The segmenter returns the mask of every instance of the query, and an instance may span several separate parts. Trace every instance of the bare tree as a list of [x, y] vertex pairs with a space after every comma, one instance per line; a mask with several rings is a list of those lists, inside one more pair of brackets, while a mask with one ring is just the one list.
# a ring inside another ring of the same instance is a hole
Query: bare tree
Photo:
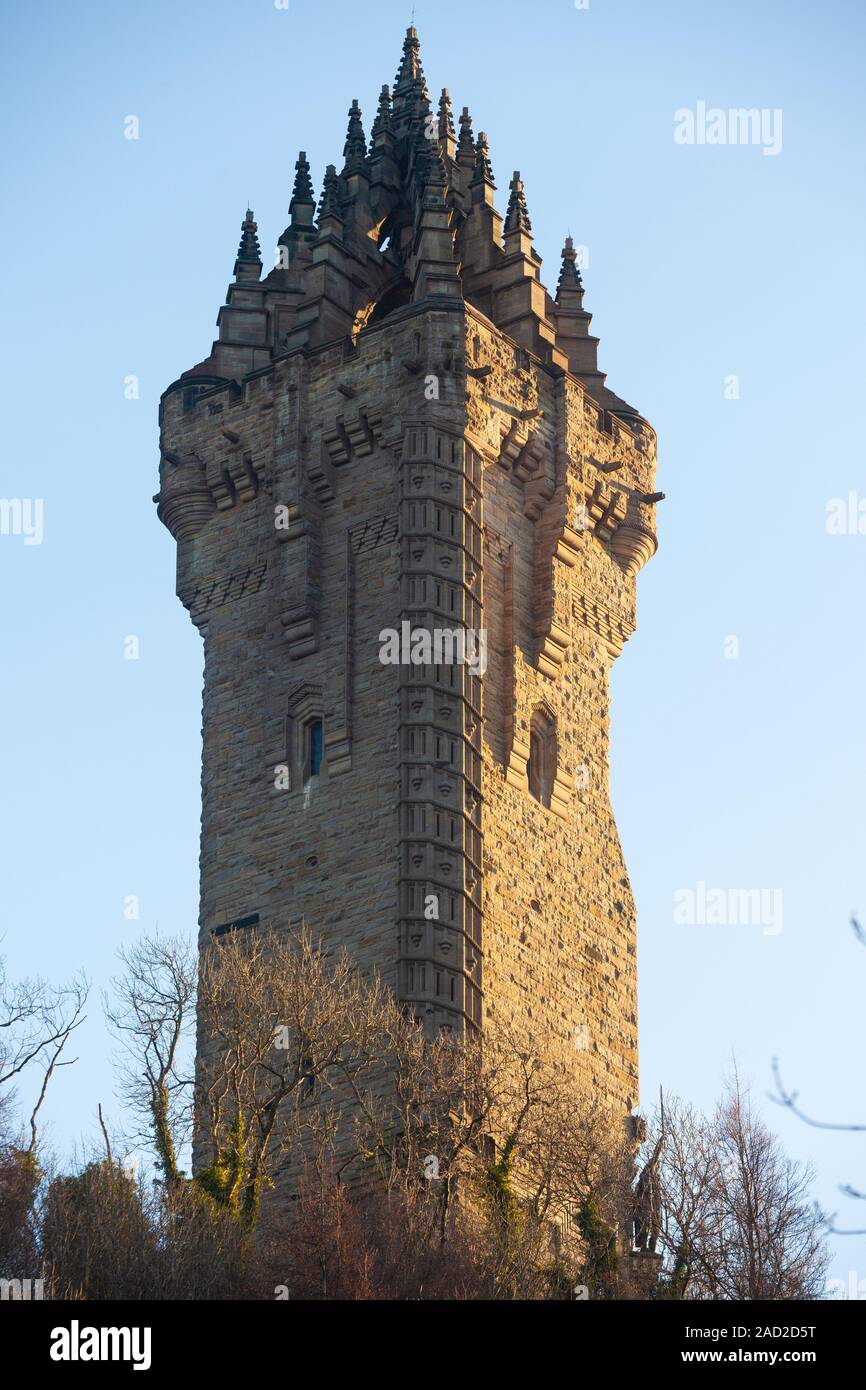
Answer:
[[262, 1192], [294, 1158], [296, 1164], [306, 1142], [327, 1115], [326, 1126], [339, 1128], [335, 1150], [349, 1149], [342, 1162], [355, 1158], [345, 1102], [361, 1096], [364, 1079], [384, 1072], [389, 1037], [381, 1019], [392, 1019], [396, 1007], [388, 991], [377, 981], [364, 981], [344, 951], [332, 954], [304, 933], [286, 936], [273, 932], [244, 937], [237, 933], [210, 945], [202, 956], [199, 983], [199, 1027], [202, 1044], [196, 1093], [202, 1145], [210, 1154], [210, 1163], [197, 1177], [216, 1199], [254, 1221]]
[[44, 1101], [50, 1081], [58, 1068], [73, 1064], [75, 1059], [60, 1060], [69, 1039], [85, 1019], [84, 1011], [89, 991], [89, 983], [83, 975], [77, 975], [65, 985], [54, 987], [39, 977], [14, 983], [7, 979], [4, 960], [0, 957], [0, 1104], [7, 1101], [15, 1083], [32, 1067], [42, 1070], [42, 1080], [29, 1118], [30, 1140], [28, 1152], [35, 1153], [37, 1141], [37, 1117]]
[[[273, 1282], [297, 1298], [570, 1298], [576, 1282], [588, 1285], [591, 1298], [647, 1297], [646, 1282], [631, 1283], [627, 1219], [633, 1199], [634, 1147], [621, 1116], [587, 1094], [506, 1025], [490, 1020], [483, 1041], [429, 1035], [380, 981], [363, 977], [346, 955], [301, 933], [235, 933], [208, 945], [197, 972], [200, 1056], [196, 1082], [199, 1170], [190, 1184], [176, 1168], [177, 1122], [190, 1090], [178, 1062], [195, 995], [193, 957], [176, 943], [146, 942], [123, 957], [126, 968], [108, 1012], [127, 1055], [127, 1099], [155, 1133], [167, 1184], [139, 1212], [111, 1154], [55, 1193], [53, 1248], [75, 1252], [100, 1192], [148, 1266], [147, 1287], [194, 1287], [207, 1297], [237, 1296]], [[827, 1260], [818, 1217], [807, 1203], [808, 1172], [787, 1161], [735, 1079], [710, 1120], [671, 1101], [665, 1130], [646, 1141], [659, 1160], [660, 1240], [666, 1271], [660, 1295], [678, 1298], [812, 1298], [820, 1289]], [[135, 1287], [133, 1272], [120, 1260], [118, 1279]], [[276, 1201], [261, 1202], [272, 1187], [283, 1189]]]
[[[285, 1178], [306, 1214], [302, 1243], [306, 1246], [329, 1210], [347, 1233], [355, 1229], [345, 1211], [345, 1201], [362, 1202], [371, 1231], [387, 1232], [399, 1211], [398, 1228], [419, 1259], [450, 1243], [457, 1223], [463, 1250], [474, 1249], [474, 1271], [491, 1297], [548, 1296], [558, 1260], [553, 1233], [565, 1203], [585, 1198], [587, 1177], [605, 1212], [610, 1241], [617, 1235], [616, 1201], [628, 1189], [621, 1120], [616, 1158], [602, 1154], [611, 1125], [566, 1080], [505, 1026], [489, 1023], [482, 1046], [477, 1038], [430, 1037], [379, 981], [362, 978], [344, 952], [331, 953], [304, 934], [232, 935], [210, 946], [202, 961], [199, 990], [201, 1058], [197, 1089], [201, 1148], [211, 1157], [196, 1179], [218, 1202], [255, 1226], [262, 1192]], [[388, 1288], [401, 1281], [380, 1267], [403, 1268], [402, 1244], [382, 1235], [378, 1245], [379, 1275]], [[317, 1286], [334, 1289], [336, 1250], [319, 1250], [323, 1272]]]
[[120, 1048], [116, 1059], [120, 1081], [120, 1091], [134, 1119], [132, 1142], [152, 1142], [164, 1181], [174, 1187], [181, 1181], [177, 1156], [190, 1135], [192, 1112], [192, 1089], [191, 1060], [186, 1046], [193, 1034], [197, 970], [195, 951], [182, 939], [161, 939], [157, 934], [119, 952], [125, 973], [112, 979], [110, 995], [104, 996], [104, 1014]]
[[774, 1300], [815, 1299], [822, 1295], [829, 1258], [820, 1214], [808, 1198], [812, 1171], [786, 1157], [778, 1141], [752, 1109], [749, 1093], [734, 1075], [712, 1117], [708, 1120], [676, 1101], [668, 1107], [666, 1140], [661, 1153], [660, 1175], [662, 1206], [661, 1247], [666, 1256], [667, 1276], [664, 1287], [668, 1297], [731, 1300]]
[[[698, 1296], [701, 1253], [709, 1248], [715, 1216], [714, 1187], [717, 1171], [717, 1150], [711, 1124], [690, 1106], [673, 1097], [667, 1102], [658, 1174], [661, 1215], [659, 1245], [666, 1258], [667, 1274], [663, 1287], [664, 1296], [674, 1299]], [[661, 1113], [655, 1116], [647, 1144], [658, 1144], [662, 1137]]]

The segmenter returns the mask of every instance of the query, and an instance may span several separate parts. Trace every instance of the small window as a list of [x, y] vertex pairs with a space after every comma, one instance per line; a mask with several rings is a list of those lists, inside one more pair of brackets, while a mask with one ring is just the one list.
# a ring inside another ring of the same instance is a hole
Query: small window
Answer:
[[544, 750], [543, 737], [540, 731], [532, 730], [530, 736], [530, 755], [527, 765], [527, 775], [531, 794], [538, 800], [542, 800], [542, 775]]
[[306, 758], [308, 777], [311, 778], [319, 775], [322, 766], [323, 756], [323, 720], [315, 719], [308, 723], [306, 732], [307, 738]]
[[307, 788], [313, 779], [327, 776], [327, 766], [324, 750], [324, 729], [322, 695], [322, 687], [306, 684], [296, 688], [288, 701], [286, 727], [286, 759], [289, 769], [291, 787], [297, 791]]
[[533, 713], [530, 723], [530, 754], [526, 767], [530, 794], [543, 805], [549, 807], [557, 768], [557, 744], [555, 718], [542, 708], [538, 708]]

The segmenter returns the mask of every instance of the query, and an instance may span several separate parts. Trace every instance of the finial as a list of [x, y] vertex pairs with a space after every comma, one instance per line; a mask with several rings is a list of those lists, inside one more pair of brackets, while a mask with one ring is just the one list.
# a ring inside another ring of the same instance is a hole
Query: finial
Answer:
[[320, 224], [326, 217], [341, 219], [339, 188], [339, 179], [334, 165], [329, 163], [325, 172], [322, 197], [319, 204], [318, 213], [318, 220]]
[[427, 148], [427, 158], [423, 168], [423, 179], [425, 188], [438, 188], [444, 191], [448, 181], [448, 176], [441, 146], [438, 141], [425, 141]]
[[349, 112], [349, 120], [346, 140], [343, 151], [345, 162], [343, 172], [344, 176], [356, 173], [364, 173], [367, 149], [361, 117], [362, 114], [357, 99], [353, 99]]
[[439, 117], [438, 133], [440, 139], [456, 139], [456, 134], [453, 119], [451, 98], [447, 88], [443, 88], [441, 94], [438, 107]]
[[473, 169], [475, 162], [475, 144], [472, 131], [472, 121], [468, 108], [464, 105], [459, 120], [459, 135], [457, 147], [457, 159], [459, 163]]
[[310, 174], [310, 167], [305, 151], [300, 151], [295, 166], [295, 177], [291, 201], [289, 207], [290, 215], [294, 218], [295, 205], [302, 204], [315, 206], [315, 199]]
[[392, 131], [391, 98], [389, 86], [385, 84], [381, 89], [377, 112], [371, 130], [371, 144], [381, 132], [388, 132]]
[[567, 235], [562, 252], [562, 262], [556, 296], [558, 303], [562, 294], [570, 291], [583, 294], [583, 287], [577, 255], [571, 235]]
[[241, 237], [234, 269], [235, 278], [258, 279], [262, 268], [260, 249], [257, 233], [257, 227], [252, 210], [247, 207], [241, 231]]
[[489, 157], [489, 146], [486, 132], [479, 132], [476, 144], [475, 164], [473, 177], [471, 181], [471, 186], [487, 183], [492, 188], [496, 187], [494, 180], [493, 172]]
[[242, 226], [242, 231], [237, 258], [239, 262], [246, 264], [261, 263], [260, 248], [257, 233], [257, 224], [254, 219], [254, 215], [251, 209], [247, 208]]
[[412, 172], [418, 188], [422, 188], [426, 185], [428, 173], [428, 167], [434, 153], [439, 151], [438, 140], [428, 138], [426, 125], [420, 122], [415, 125], [413, 145]]
[[528, 213], [525, 196], [524, 187], [519, 171], [515, 171], [509, 186], [510, 193], [505, 222], [505, 233], [522, 232], [527, 234], [531, 233], [531, 224]]

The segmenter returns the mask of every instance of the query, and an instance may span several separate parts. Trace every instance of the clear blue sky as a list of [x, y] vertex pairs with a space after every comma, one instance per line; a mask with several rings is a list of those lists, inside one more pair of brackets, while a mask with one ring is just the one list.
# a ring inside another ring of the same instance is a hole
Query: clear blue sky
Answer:
[[[642, 1097], [651, 1104], [660, 1085], [709, 1106], [733, 1057], [763, 1098], [775, 1053], [806, 1107], [822, 1117], [866, 1120], [861, 1065], [866, 954], [846, 925], [853, 907], [866, 913], [863, 837], [865, 536], [826, 534], [827, 501], [866, 489], [860, 410], [864, 377], [864, 9], [859, 0], [728, 0], [614, 0], [472, 3], [418, 0], [415, 16], [431, 91], [446, 86], [488, 134], [503, 212], [511, 170], [521, 168], [546, 283], [554, 286], [564, 233], [590, 248], [586, 292], [610, 385], [647, 415], [660, 435], [660, 553], [639, 579], [639, 629], [614, 671], [614, 799], [639, 909]], [[350, 98], [359, 97], [368, 129], [381, 83], [394, 80], [409, 4], [254, 0], [150, 0], [134, 5], [47, 2], [7, 9], [3, 22], [5, 401], [0, 496], [45, 499], [43, 544], [0, 535], [3, 606], [2, 922], [11, 972], [65, 976], [83, 964], [99, 987], [112, 972], [115, 948], [142, 928], [193, 932], [196, 919], [201, 655], [198, 638], [174, 595], [174, 543], [155, 517], [158, 394], [208, 351], [249, 199], [267, 248], [283, 228], [298, 148], [308, 151], [318, 189], [326, 161], [339, 161]], [[97, 996], [73, 1067], [56, 1084], [47, 1110], [58, 1146], [94, 1134], [97, 1100], [117, 1111]], [[838, 1180], [866, 1186], [866, 1140], [810, 1131], [766, 1102], [765, 1111], [791, 1152], [818, 1164], [817, 1194], [849, 1225], [866, 1225], [866, 1207], [835, 1195]], [[703, 881], [710, 887], [783, 889], [783, 929], [674, 925], [674, 893]], [[674, 111], [697, 105], [782, 109], [782, 150], [674, 143]], [[834, 1273], [866, 1275], [866, 1240], [840, 1241]], [[124, 897], [141, 897], [140, 925], [123, 919]], [[124, 400], [124, 377], [140, 377], [140, 400]], [[125, 116], [139, 116], [140, 140], [123, 139]], [[140, 638], [140, 660], [123, 659], [126, 636]], [[727, 376], [739, 377], [739, 400], [725, 399]], [[739, 659], [725, 659], [727, 637], [739, 638]]]

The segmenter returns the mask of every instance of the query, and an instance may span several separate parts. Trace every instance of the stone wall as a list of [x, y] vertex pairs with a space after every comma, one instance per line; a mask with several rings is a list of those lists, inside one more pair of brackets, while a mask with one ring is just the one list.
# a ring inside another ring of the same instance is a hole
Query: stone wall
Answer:
[[[288, 353], [240, 382], [192, 392], [181, 383], [163, 399], [160, 513], [178, 540], [178, 592], [205, 641], [200, 934], [256, 916], [253, 926], [305, 924], [384, 977], [430, 1029], [478, 1027], [498, 1015], [628, 1111], [637, 1103], [636, 914], [609, 797], [609, 669], [635, 624], [635, 573], [652, 549], [654, 437], [644, 422], [619, 420], [593, 401], [577, 379], [540, 361], [463, 302], [409, 305], [363, 331], [355, 344]], [[484, 629], [489, 665], [481, 681], [463, 667], [383, 665], [379, 632], [417, 626]], [[533, 715], [550, 731], [555, 755], [543, 803], [531, 795], [527, 773]], [[299, 734], [312, 716], [324, 719], [325, 758], [320, 775], [306, 779]]]

